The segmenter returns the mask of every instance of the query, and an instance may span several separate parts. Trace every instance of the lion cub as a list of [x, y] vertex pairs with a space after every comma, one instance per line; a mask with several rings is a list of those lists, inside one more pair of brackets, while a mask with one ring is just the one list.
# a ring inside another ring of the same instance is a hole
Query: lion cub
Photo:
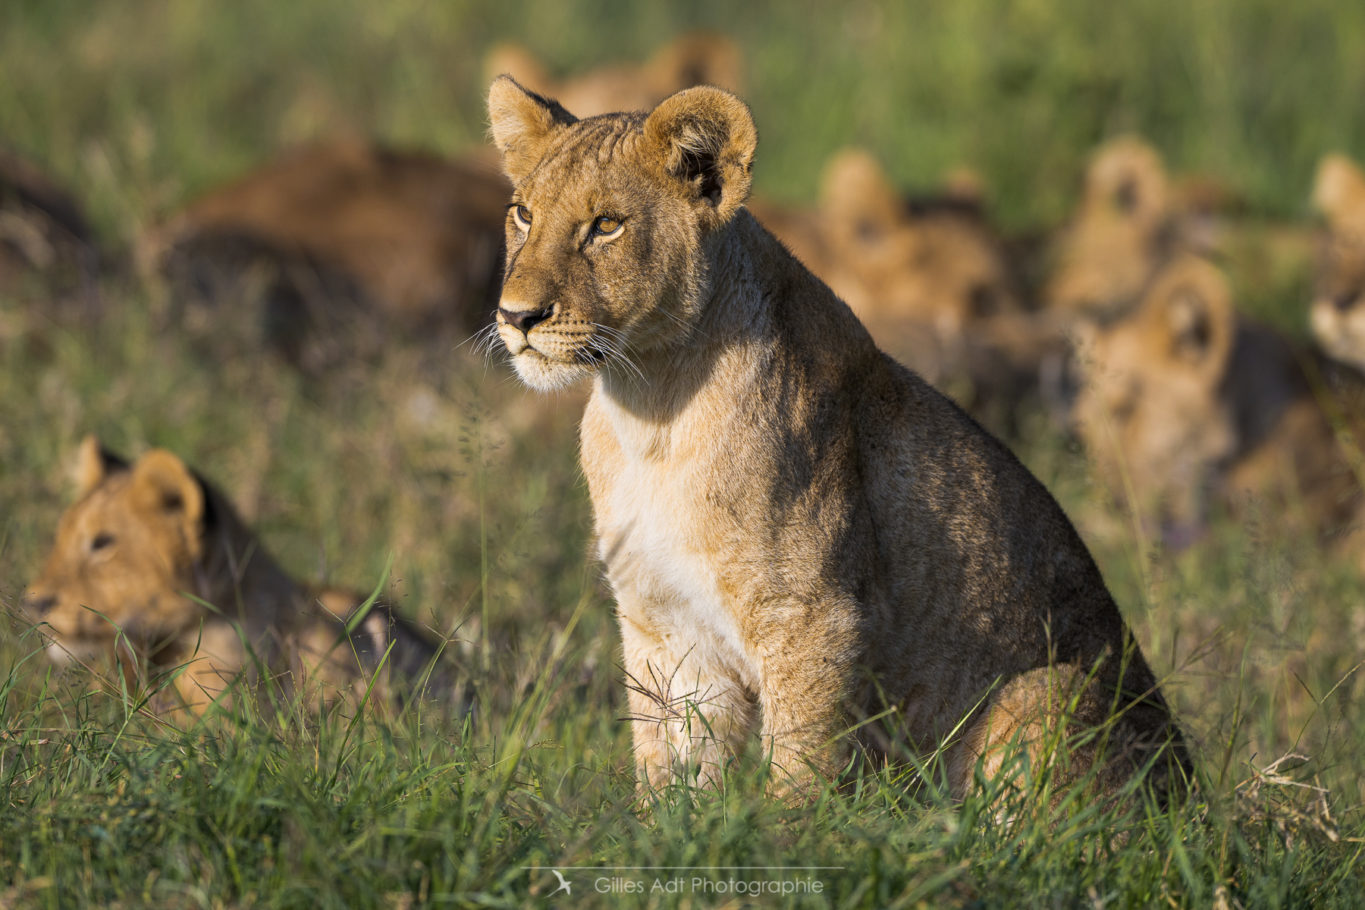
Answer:
[[1320, 400], [1304, 370], [1311, 362], [1273, 331], [1238, 315], [1226, 276], [1209, 261], [1188, 254], [1163, 267], [1133, 313], [1112, 325], [1079, 331], [1079, 365], [1084, 377], [1075, 412], [1078, 431], [1102, 480], [1118, 495], [1131, 497], [1133, 507], [1173, 547], [1189, 543], [1199, 534], [1212, 502], [1238, 509], [1251, 497], [1269, 499], [1283, 517], [1288, 509], [1300, 509], [1303, 525], [1333, 539], [1357, 516], [1361, 501], [1358, 478]]
[[[1024, 750], [1036, 769], [1044, 760], [1048, 730], [1074, 733], [1069, 762], [1055, 762], [1057, 778], [1075, 780], [1093, 766], [1106, 790], [1153, 762], [1158, 791], [1174, 783], [1168, 758], [1185, 761], [1171, 713], [1085, 546], [1056, 502], [1008, 450], [919, 377], [879, 351], [859, 319], [744, 209], [757, 137], [750, 111], [720, 88], [691, 88], [669, 97], [651, 112], [579, 118], [503, 76], [489, 90], [492, 133], [515, 187], [507, 216], [508, 256], [498, 314], [499, 333], [522, 380], [545, 391], [591, 377], [592, 391], [581, 426], [581, 453], [595, 515], [599, 551], [617, 600], [638, 770], [643, 786], [658, 787], [692, 774], [711, 782], [757, 728], [786, 787], [804, 788], [812, 773], [834, 774], [844, 765], [854, 728], [862, 745], [878, 752], [946, 750], [948, 783], [959, 794], [971, 786], [977, 766], [994, 776]], [[890, 723], [867, 722], [890, 707]]]
[[238, 675], [263, 667], [290, 691], [320, 692], [329, 701], [346, 691], [362, 696], [378, 672], [375, 697], [429, 682], [434, 690], [445, 685], [436, 645], [421, 629], [376, 603], [362, 619], [352, 616], [364, 597], [336, 589], [309, 591], [289, 577], [261, 546], [225, 498], [168, 450], [151, 449], [131, 465], [101, 449], [94, 437], [86, 437], [78, 451], [78, 500], [61, 518], [52, 552], [21, 604], [49, 638], [48, 655], [58, 664], [116, 658], [128, 673], [144, 662], [154, 672], [183, 667], [155, 707], [197, 714], [222, 695]]

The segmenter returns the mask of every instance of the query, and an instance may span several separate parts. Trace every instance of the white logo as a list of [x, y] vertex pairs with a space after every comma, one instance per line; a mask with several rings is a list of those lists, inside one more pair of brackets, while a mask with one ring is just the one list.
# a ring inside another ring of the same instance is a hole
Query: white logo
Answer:
[[551, 869], [553, 873], [559, 881], [559, 887], [549, 895], [553, 896], [563, 890], [566, 894], [571, 895], [571, 883], [556, 869]]

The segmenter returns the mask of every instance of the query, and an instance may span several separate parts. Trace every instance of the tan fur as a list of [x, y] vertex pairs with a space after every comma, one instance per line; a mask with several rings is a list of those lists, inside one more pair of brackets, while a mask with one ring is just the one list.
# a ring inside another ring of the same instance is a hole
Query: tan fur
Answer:
[[[600, 552], [618, 604], [637, 763], [642, 784], [659, 787], [692, 772], [711, 782], [758, 727], [782, 778], [798, 785], [812, 772], [835, 773], [849, 752], [849, 731], [890, 705], [894, 721], [862, 727], [857, 737], [871, 749], [932, 751], [963, 721], [961, 735], [948, 744], [950, 784], [958, 793], [969, 787], [977, 758], [997, 763], [1005, 744], [1021, 738], [1041, 763], [1040, 725], [1055, 727], [1066, 712], [1058, 691], [1073, 695], [1074, 731], [1113, 722], [1101, 774], [1110, 787], [1177, 735], [1155, 683], [1083, 544], [1053, 499], [1008, 451], [919, 378], [880, 352], [854, 315], [743, 208], [757, 139], [744, 103], [717, 88], [690, 89], [669, 97], [652, 112], [579, 119], [503, 77], [490, 88], [492, 131], [514, 184], [498, 330], [521, 377], [535, 388], [551, 389], [588, 377], [594, 385], [581, 428], [582, 461], [593, 503]], [[1074, 771], [1094, 761], [1099, 748], [1080, 746]]]
[[1209, 262], [1190, 255], [1176, 260], [1162, 270], [1136, 310], [1118, 323], [1085, 331], [1079, 361], [1085, 378], [1076, 406], [1077, 427], [1101, 477], [1120, 500], [1128, 501], [1175, 543], [1188, 541], [1201, 526], [1212, 502], [1239, 509], [1253, 499], [1302, 510], [1299, 527], [1335, 535], [1352, 519], [1359, 503], [1358, 483], [1304, 372], [1302, 356], [1272, 331], [1237, 315], [1226, 276]]
[[379, 330], [467, 335], [490, 322], [501, 246], [502, 207], [509, 189], [493, 163], [475, 158], [450, 161], [431, 155], [382, 148], [366, 142], [339, 140], [294, 149], [241, 179], [205, 195], [142, 240], [139, 254], [146, 269], [167, 276], [177, 303], [183, 298], [249, 296], [257, 287], [268, 308], [262, 317], [285, 354], [308, 365], [307, 345], [354, 322]]
[[524, 47], [511, 43], [498, 44], [485, 56], [484, 69], [487, 80], [506, 73], [537, 93], [556, 99], [581, 117], [616, 111], [648, 110], [677, 90], [697, 85], [714, 85], [737, 92], [743, 90], [743, 66], [739, 48], [731, 39], [719, 33], [701, 30], [684, 33], [661, 47], [644, 64], [618, 63], [605, 65], [562, 81], [554, 80], [535, 56]]
[[[373, 697], [378, 701], [421, 678], [438, 651], [422, 631], [377, 603], [347, 638], [344, 625], [364, 597], [336, 589], [310, 590], [292, 580], [266, 552], [219, 493], [193, 474], [176, 455], [161, 449], [150, 450], [130, 466], [103, 452], [92, 436], [79, 447], [77, 470], [78, 500], [61, 518], [53, 548], [41, 573], [27, 591], [22, 606], [49, 638], [48, 654], [59, 664], [117, 658], [128, 673], [143, 665], [156, 672], [185, 668], [174, 678], [173, 696], [156, 703], [170, 712], [200, 713], [243, 673], [254, 676], [258, 662], [289, 689], [306, 694], [318, 690], [329, 701], [344, 693], [361, 696], [380, 668], [380, 661], [393, 644]], [[391, 667], [407, 678], [404, 684], [390, 684]]]
[[1310, 321], [1314, 337], [1329, 355], [1358, 369], [1365, 369], [1365, 174], [1347, 157], [1335, 153], [1324, 158], [1319, 167], [1313, 193], [1313, 204], [1326, 219], [1328, 231], [1320, 257], [1316, 290], [1310, 313]]

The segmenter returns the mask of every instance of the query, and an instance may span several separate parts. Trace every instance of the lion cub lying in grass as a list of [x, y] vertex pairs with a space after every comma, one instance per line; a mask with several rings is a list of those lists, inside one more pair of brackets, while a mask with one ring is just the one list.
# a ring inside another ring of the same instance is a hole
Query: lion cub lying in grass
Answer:
[[78, 452], [78, 501], [63, 515], [45, 569], [25, 594], [23, 608], [49, 638], [48, 655], [59, 664], [117, 659], [126, 675], [145, 665], [154, 672], [180, 670], [153, 702], [158, 709], [197, 714], [224, 693], [238, 675], [264, 668], [289, 691], [321, 695], [328, 703], [346, 691], [361, 697], [374, 681], [373, 698], [384, 699], [395, 689], [445, 686], [436, 644], [419, 628], [377, 603], [363, 617], [353, 616], [364, 597], [337, 589], [308, 590], [296, 582], [268, 555], [225, 498], [169, 451], [154, 448], [131, 465], [101, 449], [94, 437], [86, 437]]
[[[959, 794], [971, 787], [978, 764], [988, 777], [1012, 768], [1022, 746], [1036, 769], [1049, 762], [1055, 783], [1088, 778], [1110, 793], [1145, 765], [1158, 793], [1178, 787], [1186, 757], [1168, 707], [1086, 548], [1056, 502], [1009, 451], [920, 378], [878, 350], [858, 319], [745, 210], [757, 133], [746, 105], [723, 90], [706, 87], [677, 92], [652, 111], [579, 118], [503, 76], [490, 86], [492, 133], [515, 188], [507, 216], [508, 257], [498, 315], [499, 332], [523, 381], [549, 391], [591, 376], [594, 385], [581, 428], [582, 458], [595, 513], [599, 549], [618, 602], [637, 766], [643, 785], [658, 787], [694, 774], [710, 783], [758, 726], [785, 787], [805, 788], [812, 773], [837, 774], [850, 753], [850, 730], [872, 751], [945, 751], [948, 783]], [[1071, 748], [1052, 752], [1050, 733], [1067, 733]], [[890, 707], [889, 723], [863, 724]]]
[[1278, 525], [1315, 533], [1361, 558], [1358, 529], [1363, 505], [1357, 445], [1361, 415], [1352, 415], [1324, 381], [1314, 359], [1269, 328], [1239, 314], [1227, 276], [1209, 260], [1185, 254], [1161, 269], [1132, 314], [1107, 325], [1078, 325], [1079, 365], [1083, 380], [1075, 408], [1076, 428], [1102, 480], [1173, 547], [1183, 547], [1201, 536], [1211, 504], [1240, 511], [1259, 502]]

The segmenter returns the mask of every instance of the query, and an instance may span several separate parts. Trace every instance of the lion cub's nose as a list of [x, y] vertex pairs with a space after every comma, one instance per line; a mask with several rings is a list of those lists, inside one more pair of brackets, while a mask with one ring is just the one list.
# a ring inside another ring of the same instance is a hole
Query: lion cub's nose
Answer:
[[498, 311], [504, 321], [509, 324], [514, 326], [524, 333], [529, 333], [532, 327], [548, 318], [551, 314], [551, 307], [538, 309], [518, 310], [510, 310], [499, 306]]

